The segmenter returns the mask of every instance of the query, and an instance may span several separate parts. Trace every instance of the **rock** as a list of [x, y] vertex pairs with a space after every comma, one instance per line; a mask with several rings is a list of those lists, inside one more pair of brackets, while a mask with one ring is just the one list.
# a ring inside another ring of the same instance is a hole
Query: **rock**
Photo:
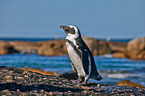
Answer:
[[128, 56], [123, 52], [116, 52], [112, 54], [112, 57], [117, 58], [127, 58]]
[[5, 76], [4, 78], [7, 80], [12, 80], [13, 79], [12, 76]]
[[8, 51], [7, 46], [6, 46], [4, 41], [0, 41], [0, 55], [7, 54], [8, 54]]
[[[35, 72], [45, 75], [57, 75], [55, 73], [46, 71], [41, 70], [37, 69], [27, 68], [20, 68], [23, 70], [28, 71]], [[26, 74], [26, 76], [27, 76], [27, 75]]]
[[145, 50], [141, 52], [140, 53], [139, 55], [138, 53], [138, 59], [142, 59], [145, 60]]
[[126, 52], [127, 44], [128, 43], [122, 42], [108, 42], [110, 48], [113, 53], [116, 52]]
[[19, 41], [10, 41], [10, 43], [13, 47], [14, 46], [15, 49], [21, 52], [32, 54], [33, 53], [37, 53], [38, 48], [41, 47], [42, 44], [39, 42], [33, 42]]
[[41, 55], [49, 56], [62, 55], [67, 54], [66, 45], [65, 44], [65, 40], [50, 40], [52, 41], [44, 42], [43, 41], [42, 45], [38, 50], [38, 54]]
[[94, 56], [95, 55], [99, 55], [110, 54], [111, 52], [111, 51], [108, 45], [105, 41], [100, 40], [88, 37], [83, 37], [83, 38], [85, 42], [88, 46], [92, 52]]
[[6, 80], [6, 83], [13, 83], [13, 80]]
[[9, 43], [4, 41], [0, 41], [0, 55], [2, 55], [12, 53], [18, 52], [19, 51], [15, 50], [13, 46]]
[[116, 84], [118, 86], [128, 86], [132, 87], [145, 88], [145, 87], [141, 85], [128, 80], [123, 80]]
[[134, 59], [141, 59], [145, 60], [145, 37], [139, 37], [141, 38], [134, 39], [130, 41], [127, 45], [127, 51], [129, 58]]
[[7, 76], [4, 77], [4, 79], [5, 79], [7, 83], [12, 83], [13, 81], [13, 80], [12, 76], [7, 75]]
[[16, 77], [16, 79], [20, 80], [24, 80], [24, 78], [22, 77]]

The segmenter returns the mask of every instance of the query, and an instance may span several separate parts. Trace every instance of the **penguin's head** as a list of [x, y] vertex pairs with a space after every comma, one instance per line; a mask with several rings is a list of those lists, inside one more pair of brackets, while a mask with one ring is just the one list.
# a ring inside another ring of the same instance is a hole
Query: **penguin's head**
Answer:
[[67, 36], [71, 36], [75, 38], [77, 38], [81, 37], [80, 30], [75, 26], [70, 25], [66, 26], [62, 25], [59, 27], [62, 28], [65, 32], [67, 35]]

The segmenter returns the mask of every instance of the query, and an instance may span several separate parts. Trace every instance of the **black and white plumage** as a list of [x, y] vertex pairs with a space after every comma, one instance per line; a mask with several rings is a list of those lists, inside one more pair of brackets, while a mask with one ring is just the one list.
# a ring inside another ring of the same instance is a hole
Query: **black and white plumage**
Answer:
[[102, 78], [99, 74], [96, 67], [94, 60], [94, 58], [91, 51], [90, 50], [81, 37], [81, 35], [79, 29], [76, 27], [71, 25], [67, 26], [61, 25], [60, 28], [64, 29], [65, 33], [67, 34], [66, 39], [66, 43], [68, 54], [71, 60], [71, 64], [74, 71], [77, 72], [78, 76], [78, 81], [79, 83], [83, 82], [82, 84], [86, 85], [89, 78], [91, 78], [97, 80], [101, 80]]

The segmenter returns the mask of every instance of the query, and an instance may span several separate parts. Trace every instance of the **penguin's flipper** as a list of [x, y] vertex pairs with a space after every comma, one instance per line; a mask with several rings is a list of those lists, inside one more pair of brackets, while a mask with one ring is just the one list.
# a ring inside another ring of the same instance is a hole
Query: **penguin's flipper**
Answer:
[[102, 79], [103, 79], [99, 73], [98, 73], [95, 63], [92, 63], [91, 68], [92, 68], [90, 76], [91, 79], [94, 79], [100, 81]]
[[[87, 49], [80, 48], [82, 53], [81, 56], [82, 56], [82, 60], [84, 68], [84, 69], [88, 70], [84, 72], [87, 72], [88, 77], [87, 75], [85, 78], [86, 79], [90, 78], [100, 81], [102, 79], [103, 79], [99, 73], [98, 73], [95, 63], [94, 64], [91, 60], [91, 56], [88, 51]], [[87, 68], [85, 68], [85, 67], [86, 67]]]
[[97, 74], [99, 75], [95, 76], [94, 75], [89, 78], [94, 79], [100, 81], [102, 79], [103, 79], [101, 75]]
[[81, 54], [82, 58], [81, 56], [82, 60], [83, 68], [86, 74], [85, 78], [84, 76], [84, 80], [83, 84], [86, 85], [87, 85], [87, 81], [89, 80], [91, 72], [91, 63], [90, 56], [87, 50], [88, 49], [81, 48]]
[[81, 57], [84, 71], [87, 76], [89, 73], [89, 62], [88, 58], [89, 56], [85, 49], [80, 47], [79, 48], [81, 51]]

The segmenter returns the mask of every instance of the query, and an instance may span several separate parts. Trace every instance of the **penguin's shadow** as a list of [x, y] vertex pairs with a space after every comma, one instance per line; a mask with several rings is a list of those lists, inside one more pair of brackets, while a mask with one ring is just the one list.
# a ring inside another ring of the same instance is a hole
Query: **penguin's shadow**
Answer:
[[43, 85], [45, 84], [39, 85], [29, 85], [25, 86], [20, 84], [14, 83], [3, 83], [5, 84], [0, 84], [0, 91], [7, 89], [10, 91], [18, 91], [19, 88], [19, 91], [24, 92], [26, 92], [36, 90], [38, 91], [43, 90], [48, 92], [52, 92], [56, 91], [61, 92], [65, 92], [69, 91], [74, 92], [79, 92], [83, 90], [84, 89], [74, 88], [69, 88], [56, 86], [48, 85]]

